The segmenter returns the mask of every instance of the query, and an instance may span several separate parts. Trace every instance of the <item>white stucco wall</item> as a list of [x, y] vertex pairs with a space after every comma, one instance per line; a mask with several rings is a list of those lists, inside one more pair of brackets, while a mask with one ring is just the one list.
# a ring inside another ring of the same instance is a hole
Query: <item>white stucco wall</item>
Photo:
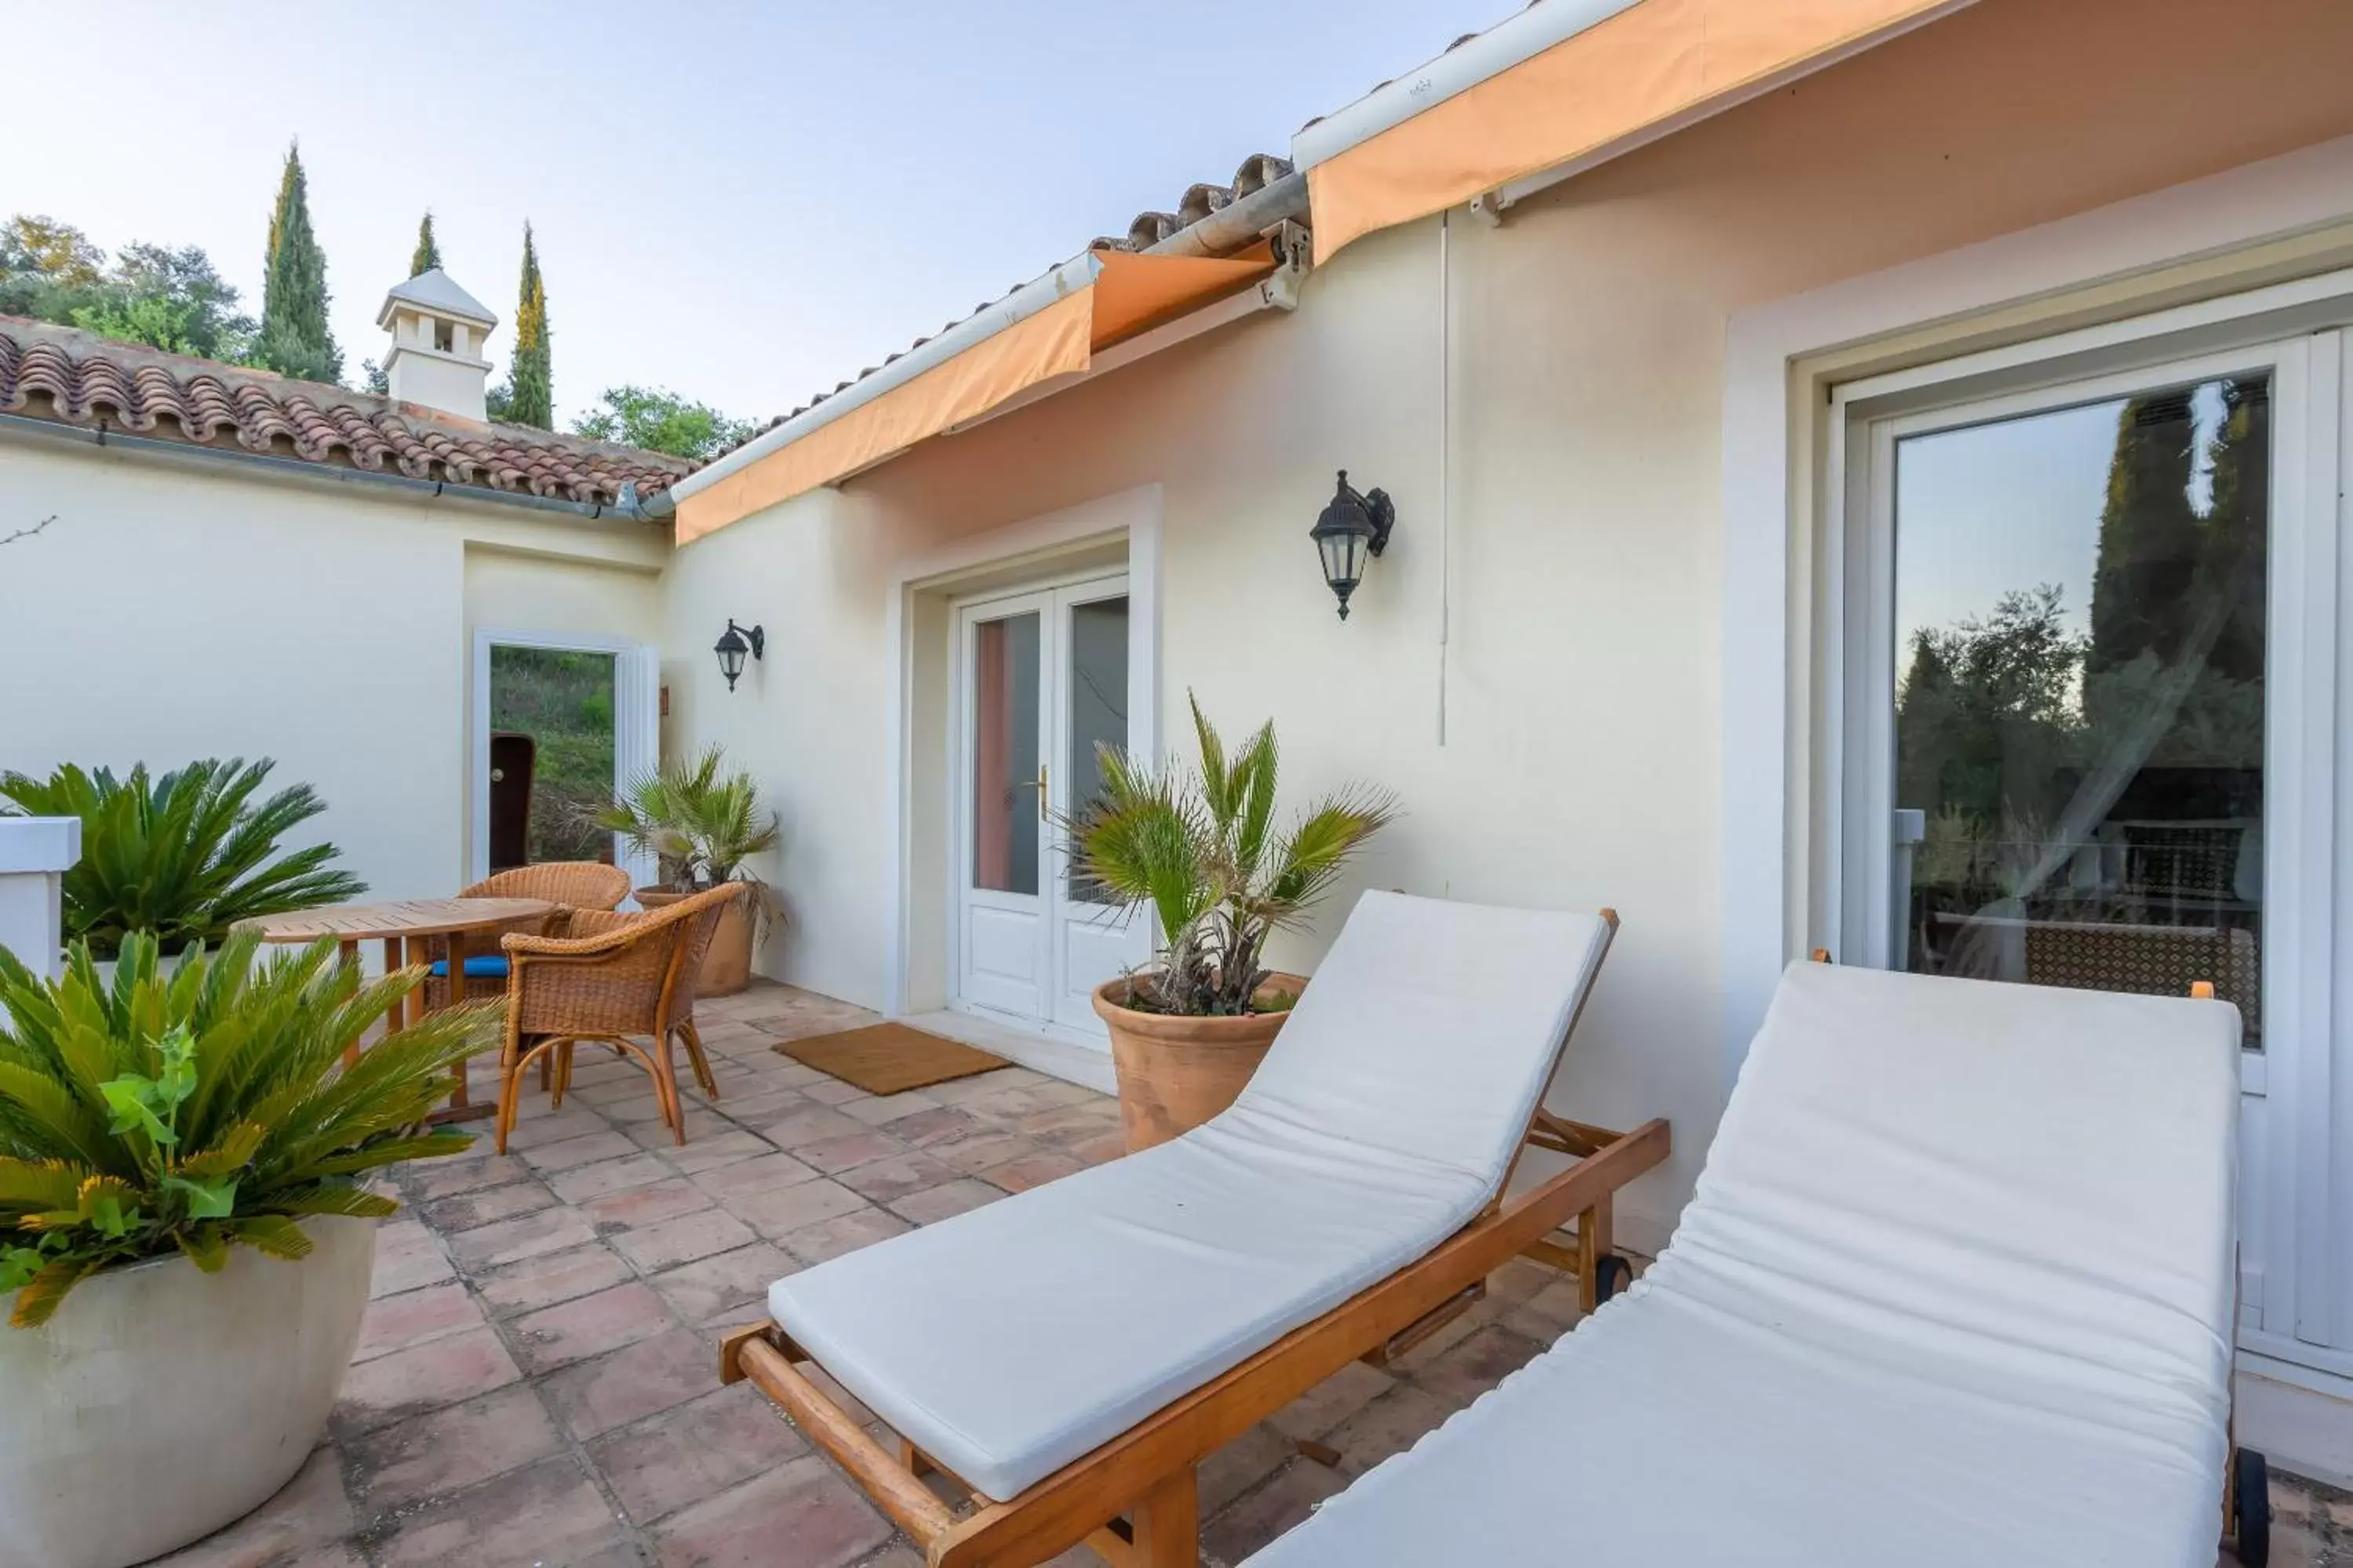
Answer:
[[[1685, 1196], [1725, 1093], [1719, 1010], [1722, 844], [1719, 459], [1725, 324], [1735, 310], [2347, 132], [2353, 113], [2324, 60], [2353, 47], [2343, 9], [2295, 0], [2213, 29], [2189, 0], [1987, 3], [1522, 205], [1502, 229], [1451, 223], [1451, 364], [1440, 363], [1439, 225], [1433, 220], [1359, 241], [1312, 279], [1298, 313], [1260, 315], [749, 520], [681, 552], [666, 582], [665, 654], [673, 746], [718, 738], [758, 773], [784, 815], [787, 842], [774, 868], [795, 917], [765, 961], [777, 974], [873, 1006], [887, 1000], [893, 960], [891, 695], [902, 665], [886, 635], [894, 575], [947, 544], [1145, 484], [1165, 496], [1163, 711], [1177, 714], [1188, 689], [1227, 726], [1277, 721], [1290, 797], [1356, 778], [1396, 789], [1406, 812], [1352, 883], [1525, 904], [1620, 908], [1626, 924], [1554, 1101], [1588, 1121], [1674, 1120], [1678, 1158], [1627, 1204], [1635, 1224], [1665, 1225]], [[1398, 532], [1340, 625], [1304, 536], [1340, 468], [1396, 497]], [[707, 648], [729, 616], [766, 625], [769, 658], [730, 698]], [[1310, 965], [1347, 894], [1278, 961]], [[2189, 101], [2232, 103], [2229, 117], [2181, 113]]]
[[48, 529], [0, 550], [0, 767], [41, 774], [62, 763], [160, 769], [207, 755], [276, 758], [272, 785], [309, 782], [329, 806], [297, 837], [332, 839], [376, 897], [447, 896], [463, 878], [467, 675], [471, 624], [615, 623], [618, 634], [650, 639], [658, 618], [657, 574], [668, 548], [662, 531], [639, 523], [587, 520], [355, 484], [280, 477], [212, 459], [166, 458], [14, 432], [0, 435], [0, 534], [55, 515]]

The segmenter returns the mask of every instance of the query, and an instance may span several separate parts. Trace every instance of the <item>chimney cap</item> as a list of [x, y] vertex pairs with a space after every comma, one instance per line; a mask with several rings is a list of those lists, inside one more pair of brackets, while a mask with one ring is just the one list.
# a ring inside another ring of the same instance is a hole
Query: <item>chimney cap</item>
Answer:
[[480, 325], [487, 331], [498, 325], [498, 318], [454, 281], [443, 268], [434, 268], [388, 289], [376, 321], [379, 328], [388, 329], [396, 308], [403, 305], [424, 313], [458, 319]]

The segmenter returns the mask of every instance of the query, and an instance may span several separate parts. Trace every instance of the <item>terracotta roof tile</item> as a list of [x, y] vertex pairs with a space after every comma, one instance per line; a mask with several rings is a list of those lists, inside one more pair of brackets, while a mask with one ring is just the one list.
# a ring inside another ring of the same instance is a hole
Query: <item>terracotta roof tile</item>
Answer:
[[642, 498], [662, 490], [694, 466], [665, 454], [512, 426], [470, 421], [391, 399], [116, 342], [90, 332], [13, 317], [0, 317], [0, 412], [79, 426], [118, 429], [136, 435], [510, 493], [594, 504], [615, 504], [628, 484]]

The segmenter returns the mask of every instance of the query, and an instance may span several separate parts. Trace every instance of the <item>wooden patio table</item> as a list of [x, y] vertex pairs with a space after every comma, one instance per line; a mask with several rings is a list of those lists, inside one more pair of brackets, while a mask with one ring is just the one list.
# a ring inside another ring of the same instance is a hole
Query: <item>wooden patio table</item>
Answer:
[[[260, 917], [240, 923], [270, 942], [308, 944], [323, 937], [337, 940], [343, 963], [357, 964], [361, 942], [381, 940], [386, 973], [408, 964], [428, 963], [431, 938], [445, 939], [451, 1005], [463, 1001], [467, 939], [470, 933], [544, 916], [557, 906], [551, 900], [529, 898], [461, 898], [343, 905]], [[449, 1106], [433, 1114], [434, 1122], [474, 1120], [492, 1114], [496, 1105], [471, 1103], [462, 1068]], [[426, 987], [420, 984], [385, 1015], [386, 1033], [422, 1019], [426, 1011]]]

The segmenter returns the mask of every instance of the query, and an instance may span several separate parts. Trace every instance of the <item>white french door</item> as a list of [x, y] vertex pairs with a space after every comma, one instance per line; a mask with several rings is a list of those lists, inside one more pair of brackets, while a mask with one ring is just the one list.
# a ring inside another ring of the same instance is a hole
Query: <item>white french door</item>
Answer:
[[[2353, 996], [2340, 1002], [2353, 955], [2353, 765], [2342, 765], [2353, 677], [2353, 552], [2340, 548], [2350, 452], [2343, 331], [2265, 316], [2253, 303], [2237, 322], [2214, 308], [2195, 331], [2097, 329], [2050, 345], [2047, 358], [2016, 349], [1841, 388], [1831, 459], [1841, 480], [1825, 561], [1822, 663], [1830, 830], [1816, 867], [1817, 931], [1852, 963], [2020, 982], [2179, 994], [2204, 978], [2242, 1012], [2242, 1342], [2249, 1351], [2353, 1376]], [[2338, 320], [2353, 319], [2353, 279]]]
[[1139, 918], [1095, 900], [1070, 867], [1061, 826], [1100, 787], [1097, 747], [1128, 745], [1130, 620], [1126, 577], [1116, 574], [964, 605], [956, 615], [957, 729], [955, 972], [957, 1002], [1029, 1023], [1061, 1026], [1094, 1037], [1101, 1034], [1088, 1000], [1097, 985], [1146, 957], [1146, 931]]

